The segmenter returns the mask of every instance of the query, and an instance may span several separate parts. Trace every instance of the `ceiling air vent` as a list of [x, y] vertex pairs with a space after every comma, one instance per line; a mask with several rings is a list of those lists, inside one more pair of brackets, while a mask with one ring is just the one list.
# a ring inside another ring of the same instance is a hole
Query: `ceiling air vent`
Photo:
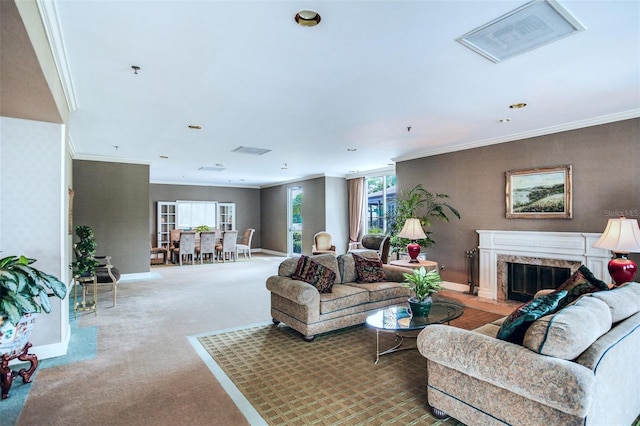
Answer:
[[585, 29], [582, 24], [554, 0], [534, 0], [486, 24], [471, 31], [456, 39], [460, 43], [495, 63], [534, 49]]
[[267, 153], [271, 151], [270, 149], [266, 149], [251, 147], [247, 147], [241, 146], [231, 151], [234, 152], [255, 155], [262, 155]]
[[198, 169], [198, 170], [205, 171], [222, 171], [226, 169], [227, 168], [223, 165], [217, 165], [215, 166], [203, 166]]

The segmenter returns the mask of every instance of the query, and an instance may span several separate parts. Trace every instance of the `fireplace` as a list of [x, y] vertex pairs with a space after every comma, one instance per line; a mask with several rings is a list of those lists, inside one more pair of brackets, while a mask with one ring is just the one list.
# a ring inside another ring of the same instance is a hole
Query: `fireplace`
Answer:
[[524, 263], [506, 262], [506, 275], [507, 279], [506, 286], [507, 287], [506, 296], [507, 300], [515, 300], [525, 302], [531, 300], [538, 291], [548, 289], [556, 289], [566, 281], [572, 274], [571, 268], [530, 264]]
[[551, 232], [519, 231], [494, 231], [478, 230], [479, 237], [480, 267], [478, 296], [498, 301], [509, 300], [508, 264], [512, 263], [553, 268], [565, 268], [571, 274], [584, 264], [600, 279], [606, 282], [611, 282], [607, 269], [607, 264], [611, 257], [610, 251], [595, 248], [591, 245], [600, 237], [598, 233]]

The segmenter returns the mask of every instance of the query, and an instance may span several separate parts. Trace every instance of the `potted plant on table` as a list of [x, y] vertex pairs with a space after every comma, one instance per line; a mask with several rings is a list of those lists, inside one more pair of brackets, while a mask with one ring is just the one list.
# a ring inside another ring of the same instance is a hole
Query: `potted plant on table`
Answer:
[[[31, 346], [28, 340], [34, 325], [37, 314], [41, 312], [50, 313], [52, 308], [48, 297], [53, 296], [64, 299], [67, 293], [67, 287], [58, 278], [30, 266], [36, 261], [23, 256], [11, 256], [0, 259], [0, 381], [3, 399], [8, 397], [8, 393], [15, 375], [21, 375], [24, 382], [28, 383], [37, 366], [37, 357], [26, 353]], [[31, 366], [28, 370], [22, 369], [18, 372], [12, 372], [8, 365], [9, 361], [15, 358], [30, 362]]]
[[426, 271], [425, 266], [415, 270], [411, 273], [404, 273], [403, 275], [407, 282], [403, 284], [413, 291], [415, 296], [408, 298], [412, 316], [417, 317], [427, 317], [430, 311], [432, 300], [431, 295], [436, 293], [442, 288], [441, 284], [442, 280], [437, 270]]
[[71, 264], [75, 276], [94, 276], [96, 267], [101, 263], [96, 258], [96, 244], [92, 228], [86, 225], [77, 225], [75, 232], [80, 240], [74, 245], [74, 249], [76, 260]]

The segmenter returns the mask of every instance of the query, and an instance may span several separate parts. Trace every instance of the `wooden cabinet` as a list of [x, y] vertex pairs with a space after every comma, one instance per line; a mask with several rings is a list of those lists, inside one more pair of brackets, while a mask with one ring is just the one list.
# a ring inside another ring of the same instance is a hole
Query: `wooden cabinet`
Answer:
[[157, 247], [163, 247], [167, 248], [169, 246], [170, 236], [170, 231], [176, 228], [177, 213], [176, 202], [157, 202]]
[[232, 230], [236, 230], [235, 219], [235, 203], [218, 203], [218, 228], [224, 231]]

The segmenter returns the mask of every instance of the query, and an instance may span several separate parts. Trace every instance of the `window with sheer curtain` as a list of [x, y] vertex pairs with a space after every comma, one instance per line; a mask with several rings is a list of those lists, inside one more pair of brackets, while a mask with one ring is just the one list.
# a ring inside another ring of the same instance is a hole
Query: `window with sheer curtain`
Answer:
[[388, 229], [388, 222], [393, 216], [395, 211], [396, 189], [396, 175], [382, 175], [380, 176], [370, 177], [366, 178], [367, 203], [366, 204], [366, 226], [365, 233], [370, 234], [385, 234]]

